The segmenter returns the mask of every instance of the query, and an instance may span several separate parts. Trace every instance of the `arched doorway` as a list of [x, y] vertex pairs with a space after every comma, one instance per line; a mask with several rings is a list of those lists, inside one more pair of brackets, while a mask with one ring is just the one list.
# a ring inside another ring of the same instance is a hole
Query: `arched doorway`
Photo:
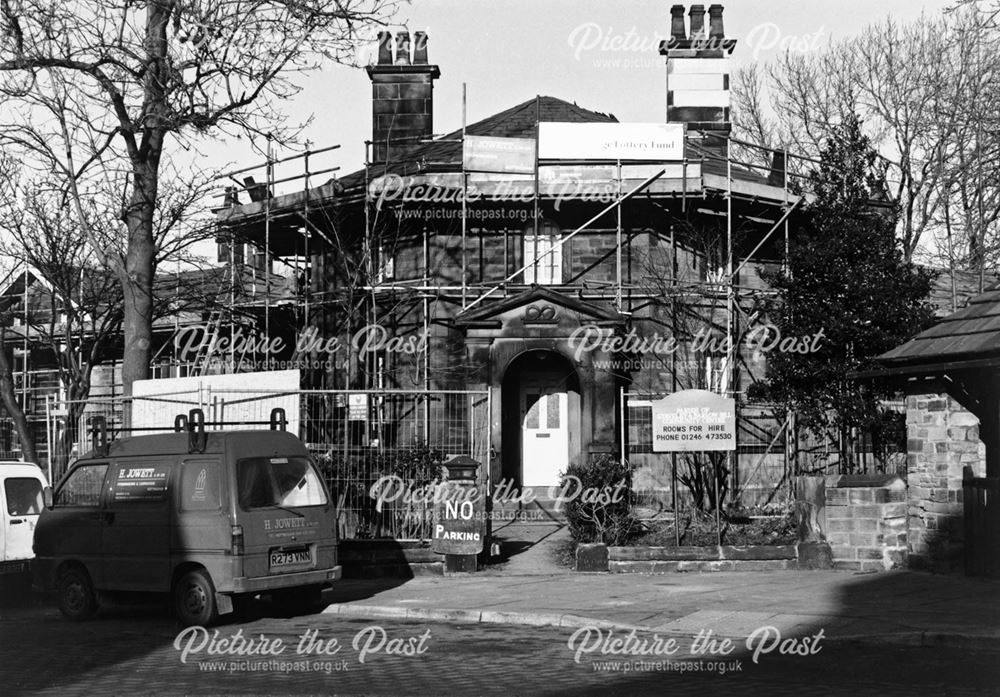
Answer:
[[570, 463], [577, 460], [580, 449], [580, 390], [578, 377], [571, 363], [563, 356], [553, 350], [528, 350], [512, 360], [505, 371], [502, 390], [502, 477], [518, 487], [532, 487], [542, 496], [548, 487], [558, 485], [561, 473], [565, 472]]

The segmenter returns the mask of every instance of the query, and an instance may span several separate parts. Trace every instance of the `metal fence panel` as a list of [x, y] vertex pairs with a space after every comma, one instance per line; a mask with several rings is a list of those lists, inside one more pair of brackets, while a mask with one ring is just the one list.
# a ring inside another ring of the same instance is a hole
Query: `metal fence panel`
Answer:
[[[89, 426], [94, 416], [104, 416], [110, 439], [132, 434], [125, 427], [125, 412], [130, 404], [140, 404], [144, 414], [161, 413], [164, 423], [155, 425], [146, 418], [141, 433], [172, 431], [173, 417], [199, 407], [204, 412], [207, 430], [269, 428], [272, 407], [294, 401], [298, 434], [313, 454], [328, 483], [338, 508], [339, 532], [342, 538], [430, 539], [432, 507], [421, 493], [439, 478], [441, 461], [463, 454], [483, 463], [480, 476], [487, 477], [491, 422], [489, 391], [313, 390], [274, 392], [246, 389], [210, 390], [126, 398], [94, 398], [78, 404], [59, 403], [51, 410], [47, 425], [58, 458], [63, 460], [58, 472], [91, 448]], [[373, 485], [394, 483], [381, 507], [371, 495]], [[77, 419], [70, 419], [69, 412], [79, 412]]]

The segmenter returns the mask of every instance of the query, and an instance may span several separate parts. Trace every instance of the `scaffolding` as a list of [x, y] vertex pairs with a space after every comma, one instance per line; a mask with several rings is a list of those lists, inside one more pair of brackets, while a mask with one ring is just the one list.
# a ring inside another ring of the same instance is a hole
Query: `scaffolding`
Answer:
[[[792, 192], [793, 182], [804, 176], [800, 170], [817, 161], [783, 150], [768, 149], [721, 134], [689, 132], [683, 160], [668, 163], [681, 167], [681, 189], [656, 195], [655, 201], [676, 201], [682, 214], [689, 214], [695, 205], [704, 204], [709, 187], [702, 181], [698, 192], [694, 184], [710, 165], [723, 170], [724, 189], [714, 191], [724, 199], [725, 247], [722, 278], [682, 279], [677, 272], [678, 232], [672, 224], [669, 233], [671, 266], [669, 287], [652, 294], [645, 284], [632, 278], [630, 250], [634, 233], [624, 225], [622, 204], [641, 193], [660, 176], [648, 178], [626, 192], [623, 168], [632, 163], [616, 160], [611, 184], [616, 190], [615, 201], [531, 259], [519, 265], [511, 265], [509, 231], [504, 230], [504, 278], [470, 280], [470, 239], [468, 197], [470, 174], [462, 157], [441, 161], [397, 159], [383, 164], [371, 161], [372, 141], [367, 141], [361, 192], [337, 189], [335, 178], [332, 186], [313, 187], [315, 176], [335, 173], [339, 167], [312, 168], [312, 157], [339, 149], [337, 145], [275, 158], [268, 140], [266, 161], [226, 173], [219, 179], [225, 183], [217, 192], [228, 208], [238, 204], [238, 192], [248, 192], [252, 203], [230, 219], [220, 218], [229, 248], [231, 287], [236, 288], [238, 228], [256, 227], [256, 244], [265, 262], [251, 264], [251, 299], [238, 303], [233, 295], [226, 316], [231, 329], [238, 323], [239, 307], [260, 306], [264, 335], [269, 337], [274, 294], [272, 269], [276, 260], [290, 266], [299, 282], [293, 290], [298, 328], [309, 325], [313, 309], [328, 303], [337, 292], [323, 287], [313, 276], [313, 264], [323, 250], [343, 251], [360, 242], [363, 278], [356, 289], [368, 296], [365, 313], [372, 324], [379, 321], [379, 294], [392, 293], [416, 296], [423, 310], [424, 332], [428, 331], [431, 299], [458, 303], [463, 310], [474, 307], [498, 292], [507, 297], [525, 271], [558, 252], [577, 234], [614, 233], [614, 283], [597, 285], [581, 274], [580, 281], [555, 284], [562, 290], [588, 301], [608, 301], [619, 311], [630, 315], [636, 306], [670, 296], [671, 302], [696, 296], [724, 296], [726, 336], [732, 336], [739, 321], [741, 300], [762, 291], [752, 285], [740, 285], [740, 274], [779, 233], [783, 238], [783, 252], [776, 261], [786, 266], [789, 241], [789, 219], [805, 198]], [[441, 233], [423, 225], [422, 270], [408, 279], [384, 273], [384, 244], [379, 227], [381, 210], [372, 203], [371, 187], [381, 173], [455, 173], [460, 184], [459, 282], [436, 277], [429, 258], [430, 236]], [[750, 252], [741, 256], [734, 248], [734, 201], [764, 203], [764, 196], [733, 190], [734, 168], [741, 174], [754, 173], [769, 184], [773, 207], [781, 213], [769, 218], [740, 214], [768, 227]], [[340, 228], [331, 210], [359, 203], [363, 206], [363, 231], [359, 241]], [[396, 151], [406, 147], [417, 150], [427, 143], [463, 145], [466, 131], [463, 90], [463, 130], [449, 135], [390, 142]], [[531, 225], [537, 240], [542, 217], [541, 204], [546, 198], [539, 185], [540, 165], [536, 151], [535, 168], [531, 183]], [[283, 232], [288, 232], [288, 217], [297, 218], [299, 235], [290, 248], [285, 238], [277, 249], [272, 239], [277, 218], [284, 219]], [[302, 172], [284, 176], [275, 175], [276, 165], [301, 162]], [[294, 184], [293, 194], [280, 195], [275, 186]], [[557, 166], [586, 166], [594, 163], [562, 161]], [[613, 226], [596, 227], [613, 211]], [[734, 370], [734, 355], [725, 358], [727, 372]], [[236, 177], [263, 171], [263, 182], [252, 176]], [[476, 242], [482, 255], [482, 229]], [[425, 361], [425, 382], [429, 376], [429, 361]], [[237, 364], [231, 355], [230, 370]]]
[[[264, 163], [262, 189], [270, 195], [220, 217], [226, 229], [253, 227], [268, 259], [293, 263], [309, 281], [297, 289], [298, 327], [321, 322], [319, 315], [332, 308], [347, 312], [344, 294], [351, 293], [360, 323], [388, 325], [403, 306], [417, 316], [423, 334], [447, 320], [434, 308], [443, 302], [457, 312], [468, 311], [528, 289], [524, 271], [558, 254], [578, 236], [601, 235], [613, 240], [606, 255], [613, 266], [613, 281], [596, 283], [584, 271], [552, 285], [561, 293], [613, 307], [627, 319], [653, 305], [665, 307], [670, 330], [676, 334], [682, 307], [691, 306], [719, 325], [726, 338], [724, 355], [705, 366], [705, 387], [734, 398], [743, 394], [739, 336], [755, 321], [754, 310], [757, 301], [774, 293], [745, 274], [758, 263], [787, 270], [792, 221], [806, 199], [805, 172], [820, 161], [781, 149], [768, 148], [715, 132], [687, 131], [683, 159], [657, 163], [658, 171], [640, 179], [630, 176], [638, 162], [612, 161], [608, 182], [615, 194], [611, 203], [591, 206], [590, 213], [562, 229], [557, 243], [517, 262], [517, 230], [499, 229], [492, 242], [496, 258], [483, 262], [489, 230], [471, 225], [469, 190], [478, 173], [467, 169], [461, 153], [468, 132], [463, 112], [463, 128], [454, 133], [386, 142], [386, 149], [405, 154], [385, 162], [372, 161], [373, 141], [366, 141], [364, 168], [325, 187], [311, 186], [317, 174], [335, 172], [337, 167], [310, 172], [310, 154], [335, 150], [337, 146], [280, 158], [271, 157]], [[378, 184], [388, 176], [435, 178], [446, 183], [458, 195], [452, 202], [459, 213], [451, 228], [415, 219], [408, 229], [410, 249], [420, 248], [407, 269], [386, 272], [402, 230], [386, 231], [393, 218], [378, 199]], [[661, 286], [653, 288], [636, 270], [632, 246], [640, 231], [627, 204], [632, 203], [668, 213], [669, 225], [649, 231], [668, 248]], [[535, 171], [519, 180], [533, 193], [524, 202], [531, 214], [520, 233], [533, 232], [537, 241], [548, 198], [540, 176], [545, 167], [588, 167], [590, 161], [539, 161], [536, 135]], [[717, 266], [693, 278], [682, 273], [682, 256], [697, 258], [700, 253], [685, 236], [691, 219], [719, 231]], [[378, 356], [366, 355], [354, 374], [352, 366], [326, 387], [368, 389], [393, 387], [385, 382], [386, 367]], [[777, 417], [777, 427], [757, 438], [755, 447], [784, 451], [786, 462], [793, 462], [798, 445], [794, 415]], [[327, 254], [345, 259], [350, 251], [359, 254], [353, 288], [333, 287], [315, 268]], [[428, 341], [419, 360], [418, 381], [405, 386], [430, 391], [437, 382]], [[294, 221], [306, 233], [299, 248], [275, 248], [275, 229], [286, 237]], [[684, 370], [673, 352], [668, 361], [669, 383], [662, 394], [679, 389], [678, 374]], [[303, 172], [296, 176], [275, 176], [274, 164], [303, 160]], [[441, 267], [431, 253], [439, 247], [454, 251], [453, 267]], [[667, 167], [680, 172], [672, 183], [651, 191], [651, 185], [665, 177]], [[255, 169], [249, 166], [226, 175], [252, 195], [254, 182], [240, 184], [234, 177]], [[283, 195], [272, 189], [278, 183], [294, 183], [301, 188]], [[268, 282], [255, 302], [270, 311]], [[490, 262], [503, 264], [504, 274], [487, 277]], [[482, 196], [483, 205], [504, 206], [503, 200]], [[761, 457], [752, 469], [761, 469]]]

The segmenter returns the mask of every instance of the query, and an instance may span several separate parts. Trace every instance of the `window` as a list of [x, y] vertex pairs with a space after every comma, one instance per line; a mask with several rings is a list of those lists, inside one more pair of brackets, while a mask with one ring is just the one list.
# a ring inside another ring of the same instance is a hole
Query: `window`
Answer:
[[170, 465], [162, 463], [152, 463], [136, 462], [117, 466], [117, 476], [114, 483], [113, 492], [113, 501], [120, 502], [158, 503], [166, 500], [167, 484], [170, 472]]
[[96, 507], [100, 506], [101, 493], [106, 471], [108, 466], [106, 463], [85, 465], [76, 468], [54, 496], [54, 505]]
[[43, 507], [42, 484], [37, 478], [11, 478], [6, 481], [7, 512], [11, 516], [36, 515], [40, 513]]
[[316, 471], [308, 459], [304, 457], [275, 457], [271, 458], [256, 458], [241, 460], [238, 464], [238, 486], [240, 507], [246, 510], [269, 507], [289, 507], [323, 505], [327, 503], [327, 498], [321, 481]]
[[380, 245], [378, 248], [378, 259], [376, 273], [376, 282], [381, 283], [390, 281], [395, 278], [395, 270], [393, 251], [384, 246]]
[[211, 510], [218, 510], [221, 504], [218, 463], [209, 461], [184, 462], [181, 474], [181, 508], [186, 511]]
[[535, 235], [532, 226], [527, 229], [524, 236], [524, 264], [531, 264], [524, 270], [524, 282], [528, 284], [550, 285], [562, 283], [562, 248], [559, 244], [561, 237], [559, 227], [546, 222], [539, 225], [539, 234]]

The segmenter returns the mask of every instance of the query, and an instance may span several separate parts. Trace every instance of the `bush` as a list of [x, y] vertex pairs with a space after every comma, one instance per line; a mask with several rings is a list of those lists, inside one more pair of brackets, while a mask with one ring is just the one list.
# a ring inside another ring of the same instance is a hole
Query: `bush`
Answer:
[[[610, 545], [622, 545], [639, 530], [639, 523], [632, 513], [633, 496], [629, 485], [631, 470], [630, 466], [609, 455], [603, 455], [583, 464], [571, 464], [563, 476], [561, 484], [563, 490], [582, 492], [597, 492], [602, 495], [595, 497], [577, 495], [565, 505], [566, 515], [572, 538], [579, 543], [600, 542]], [[580, 487], [578, 489], [570, 477], [578, 478]], [[618, 496], [612, 496], [617, 490]]]
[[341, 536], [348, 538], [418, 538], [429, 534], [433, 506], [395, 501], [386, 505], [381, 512], [376, 510], [376, 502], [371, 495], [371, 487], [383, 476], [397, 476], [412, 488], [417, 489], [434, 484], [439, 478], [444, 454], [440, 451], [421, 444], [413, 447], [390, 451], [354, 449], [345, 454], [332, 451], [316, 456], [317, 462], [331, 489], [341, 522]]

